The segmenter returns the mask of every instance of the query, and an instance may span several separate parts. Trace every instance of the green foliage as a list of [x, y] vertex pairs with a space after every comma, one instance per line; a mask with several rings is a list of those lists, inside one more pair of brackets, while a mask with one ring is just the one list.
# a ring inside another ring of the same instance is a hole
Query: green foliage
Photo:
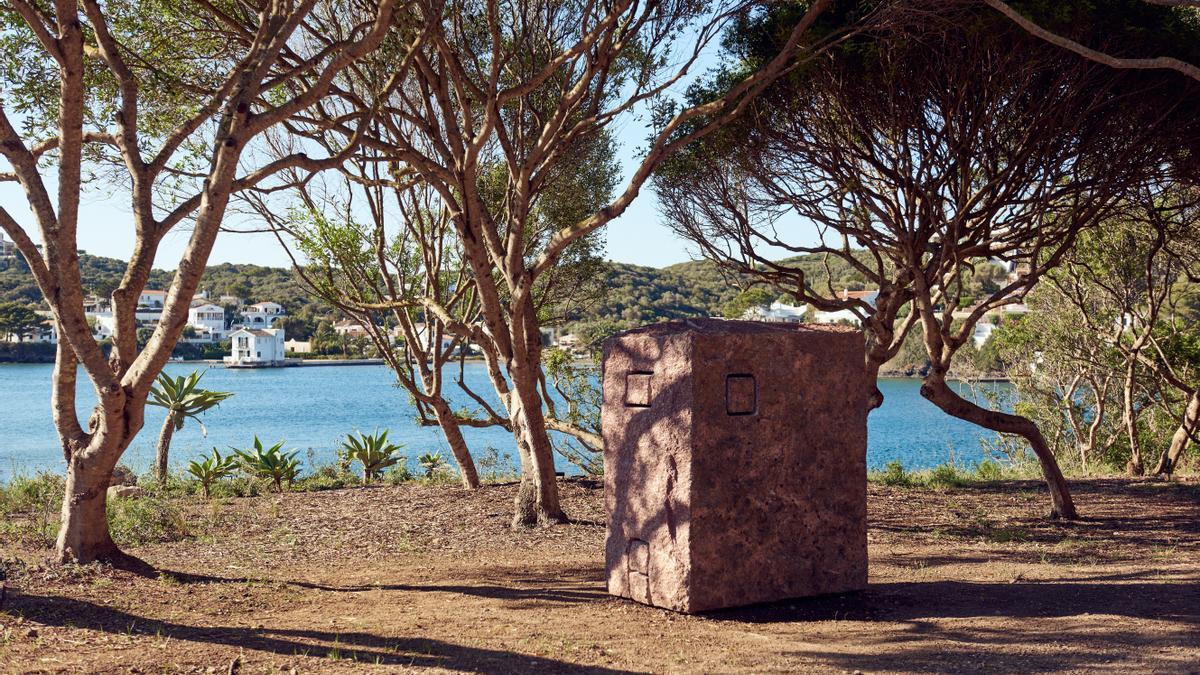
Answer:
[[870, 477], [871, 481], [885, 485], [907, 487], [913, 484], [911, 475], [905, 469], [900, 461], [893, 460], [887, 463], [883, 472], [873, 472]]
[[306, 476], [297, 480], [292, 489], [303, 491], [318, 491], [340, 489], [356, 486], [360, 484], [360, 480], [352, 474], [336, 465], [324, 465], [313, 470]]
[[976, 470], [976, 474], [981, 481], [989, 482], [1003, 479], [1003, 469], [997, 462], [987, 459], [977, 465]]
[[[309, 294], [292, 269], [246, 264], [225, 263], [206, 267], [199, 286], [213, 297], [223, 294], [235, 295], [247, 303], [262, 301], [275, 301], [284, 306], [291, 320], [304, 321], [315, 324], [314, 318], [329, 311]], [[83, 254], [80, 257], [80, 271], [85, 293], [107, 298], [118, 287], [125, 271], [125, 262], [116, 259]], [[20, 258], [0, 260], [0, 302], [14, 302], [27, 305], [44, 301], [28, 268]], [[166, 289], [173, 282], [174, 271], [152, 270], [147, 288]], [[288, 335], [300, 339], [301, 335], [293, 332], [300, 324], [289, 324]], [[226, 307], [227, 319], [232, 319], [234, 307]]]
[[413, 480], [414, 477], [406, 465], [399, 465], [386, 472], [383, 479], [390, 485], [398, 485]]
[[12, 477], [7, 485], [0, 485], [0, 514], [4, 514], [0, 526], [0, 531], [30, 545], [42, 547], [53, 546], [57, 531], [57, 518], [62, 505], [65, 488], [65, 481], [62, 475], [47, 471], [43, 471], [30, 476], [19, 475]]
[[214, 483], [230, 475], [237, 469], [238, 461], [236, 457], [230, 456], [222, 457], [218, 449], [213, 447], [210, 455], [190, 462], [186, 471], [197, 479], [201, 484], [205, 498], [209, 498], [211, 494], [211, 489]]
[[15, 337], [19, 343], [32, 336], [37, 331], [44, 327], [46, 320], [37, 314], [32, 306], [18, 302], [0, 302], [0, 338]]
[[240, 469], [250, 475], [271, 480], [277, 492], [282, 492], [284, 481], [290, 486], [300, 474], [300, 463], [297, 457], [299, 451], [283, 452], [282, 448], [285, 441], [281, 441], [266, 449], [261, 440], [255, 435], [252, 448], [246, 450], [233, 448]]
[[190, 536], [187, 524], [179, 507], [170, 499], [152, 496], [127, 499], [113, 499], [108, 501], [107, 508], [110, 533], [118, 546], [135, 546], [154, 543], [178, 541]]
[[1030, 477], [1018, 466], [1004, 466], [993, 460], [988, 459], [981, 462], [975, 466], [974, 470], [964, 469], [952, 463], [941, 464], [929, 470], [910, 472], [898, 461], [888, 462], [882, 471], [873, 471], [868, 473], [869, 482], [893, 487], [912, 488], [955, 488], [966, 487], [983, 482], [991, 482], [1013, 477]]
[[753, 309], [763, 309], [769, 307], [778, 294], [763, 286], [754, 286], [740, 293], [732, 300], [724, 305], [722, 309], [722, 315], [731, 319], [740, 319], [749, 311]]
[[358, 436], [351, 434], [346, 437], [339, 452], [352, 462], [357, 462], [362, 466], [363, 474], [363, 483], [368, 484], [378, 477], [381, 471], [407, 460], [404, 456], [398, 454], [403, 446], [387, 442], [388, 430], [382, 432], [368, 435], [360, 432]]
[[[572, 355], [560, 349], [552, 348], [543, 353], [543, 363], [548, 383], [563, 400], [564, 404], [555, 403], [552, 398], [547, 404], [551, 416], [587, 434], [599, 437], [602, 394], [599, 384], [599, 367], [596, 362], [577, 363]], [[603, 471], [602, 447], [593, 442], [564, 433], [552, 437], [555, 451], [589, 475], [601, 475]]]
[[504, 476], [513, 475], [513, 461], [510, 453], [503, 453], [495, 447], [487, 446], [480, 455], [474, 459], [481, 470], [482, 477], [486, 480], [496, 480]]
[[194, 371], [189, 375], [172, 378], [166, 372], [160, 373], [151, 391], [147, 404], [165, 408], [173, 420], [176, 431], [182, 429], [186, 420], [190, 418], [197, 420], [205, 434], [204, 425], [198, 421], [199, 416], [234, 395], [230, 392], [220, 392], [200, 389], [198, 385], [203, 375], [202, 371]]
[[435, 451], [418, 456], [417, 461], [424, 471], [424, 478], [429, 479], [433, 479], [447, 470], [448, 464], [446, 460], [440, 453]]

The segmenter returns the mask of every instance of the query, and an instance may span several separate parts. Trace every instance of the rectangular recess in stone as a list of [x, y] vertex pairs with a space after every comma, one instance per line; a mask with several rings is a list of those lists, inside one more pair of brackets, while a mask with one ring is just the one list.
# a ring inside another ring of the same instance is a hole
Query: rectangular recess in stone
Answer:
[[625, 407], [649, 407], [652, 393], [651, 382], [652, 372], [631, 372], [627, 374], [624, 401]]
[[630, 539], [628, 547], [628, 559], [629, 571], [642, 574], [648, 574], [649, 560], [649, 545], [646, 541], [638, 539]]
[[753, 415], [757, 409], [757, 399], [756, 382], [754, 376], [749, 374], [729, 374], [726, 378], [726, 406], [728, 415]]

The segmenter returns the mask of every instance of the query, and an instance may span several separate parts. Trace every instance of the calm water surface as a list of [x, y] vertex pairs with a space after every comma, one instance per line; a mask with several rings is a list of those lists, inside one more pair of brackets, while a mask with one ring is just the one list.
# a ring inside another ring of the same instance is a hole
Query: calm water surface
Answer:
[[[269, 444], [284, 439], [288, 448], [299, 449], [304, 457], [310, 449], [317, 462], [332, 462], [340, 438], [353, 431], [390, 430], [389, 439], [404, 444], [408, 457], [438, 449], [449, 459], [449, 451], [437, 427], [418, 427], [406, 392], [398, 388], [384, 366], [332, 366], [255, 370], [210, 368], [202, 380], [203, 387], [236, 394], [202, 417], [208, 437], [193, 420], [175, 435], [171, 449], [172, 464], [178, 467], [212, 447], [247, 447], [256, 434]], [[896, 459], [909, 468], [927, 468], [950, 460], [968, 466], [986, 457], [984, 443], [995, 435], [950, 417], [920, 397], [918, 380], [889, 379], [879, 381], [886, 403], [869, 417], [868, 464], [874, 469]], [[0, 364], [0, 478], [45, 469], [63, 470], [64, 464], [49, 410], [52, 366], [44, 364]], [[145, 427], [121, 461], [141, 471], [153, 462], [153, 447], [166, 413], [160, 408], [148, 407]], [[478, 455], [490, 446], [516, 457], [515, 444], [504, 429], [463, 429], [474, 454]], [[474, 390], [494, 400], [482, 363], [467, 363], [465, 378]], [[81, 373], [79, 399], [80, 418], [85, 420], [96, 398]], [[197, 364], [168, 364], [167, 373], [181, 376], [197, 368]], [[472, 402], [448, 383], [455, 405], [470, 406]], [[560, 470], [571, 472], [571, 468], [560, 461]]]

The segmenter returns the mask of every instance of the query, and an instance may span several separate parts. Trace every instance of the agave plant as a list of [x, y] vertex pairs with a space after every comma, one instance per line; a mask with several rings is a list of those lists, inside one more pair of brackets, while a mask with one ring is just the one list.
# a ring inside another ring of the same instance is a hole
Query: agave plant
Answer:
[[151, 390], [148, 404], [165, 408], [168, 412], [159, 437], [156, 456], [156, 475], [160, 483], [165, 483], [168, 472], [168, 457], [169, 447], [173, 434], [183, 428], [185, 421], [190, 418], [195, 419], [200, 426], [202, 432], [206, 437], [207, 431], [198, 416], [234, 395], [229, 392], [220, 392], [201, 389], [198, 385], [203, 373], [199, 371], [193, 371], [190, 375], [173, 378], [165, 373], [160, 373], [155, 385]]
[[232, 448], [237, 457], [237, 463], [242, 470], [251, 475], [271, 479], [277, 491], [282, 492], [284, 480], [290, 485], [299, 474], [300, 463], [297, 457], [298, 451], [287, 452], [281, 451], [285, 441], [281, 441], [266, 449], [261, 440], [255, 435], [252, 449], [245, 450]]
[[204, 495], [206, 499], [210, 497], [211, 486], [217, 481], [230, 475], [236, 470], [238, 462], [236, 458], [232, 456], [222, 457], [218, 449], [213, 447], [210, 455], [200, 458], [204, 461], [194, 460], [189, 463], [187, 471], [201, 483]]
[[405, 460], [404, 456], [397, 454], [403, 446], [387, 442], [388, 430], [382, 432], [369, 435], [360, 432], [357, 437], [352, 434], [348, 435], [342, 445], [342, 450], [345, 457], [351, 461], [357, 461], [363, 466], [363, 481], [365, 485], [379, 476], [382, 471]]
[[439, 452], [433, 452], [420, 455], [417, 460], [418, 464], [424, 469], [426, 478], [431, 479], [438, 473], [446, 468], [447, 464], [446, 460]]

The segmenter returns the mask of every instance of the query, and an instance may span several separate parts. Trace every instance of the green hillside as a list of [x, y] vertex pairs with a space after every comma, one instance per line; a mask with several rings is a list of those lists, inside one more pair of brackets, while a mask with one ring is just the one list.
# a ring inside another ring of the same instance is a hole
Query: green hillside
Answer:
[[[693, 261], [657, 268], [609, 262], [603, 266], [606, 272], [605, 291], [596, 300], [568, 312], [567, 328], [599, 337], [606, 333], [643, 324], [690, 317], [724, 315], [731, 304], [749, 285], [746, 279], [725, 273], [710, 261]], [[199, 286], [213, 297], [229, 294], [250, 302], [269, 300], [281, 303], [291, 316], [301, 320], [305, 326], [293, 326], [301, 334], [306, 334], [318, 319], [330, 315], [332, 310], [313, 299], [290, 268], [225, 263], [208, 267]], [[0, 302], [12, 301], [41, 305], [42, 298], [24, 261], [19, 258], [0, 259]], [[108, 296], [119, 283], [124, 271], [124, 263], [119, 260], [84, 254], [80, 257], [85, 289], [93, 295]], [[845, 264], [831, 268], [836, 287], [862, 288], [861, 281]], [[814, 277], [824, 278], [824, 266], [815, 256], [791, 261]], [[149, 283], [149, 288], [166, 289], [174, 272], [155, 269]], [[757, 294], [765, 297], [775, 294], [761, 289]]]

